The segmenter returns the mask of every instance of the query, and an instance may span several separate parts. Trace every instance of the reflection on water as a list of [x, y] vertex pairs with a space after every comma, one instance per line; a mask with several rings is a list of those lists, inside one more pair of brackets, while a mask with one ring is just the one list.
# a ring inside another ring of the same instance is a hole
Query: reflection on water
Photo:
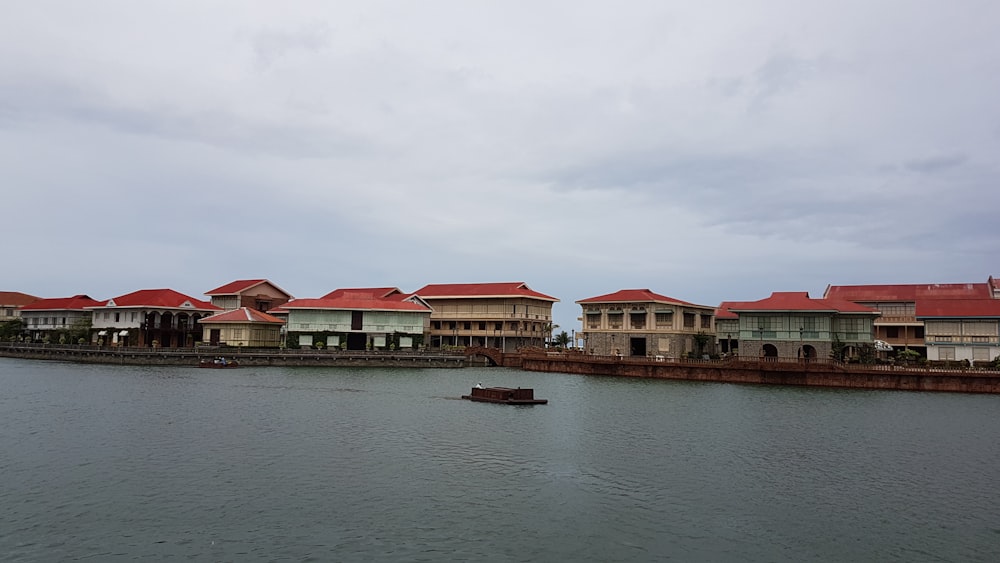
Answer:
[[[1000, 397], [988, 396], [783, 388], [585, 377], [484, 368], [458, 370], [241, 368], [237, 370], [88, 366], [0, 359], [0, 507], [0, 561], [183, 559], [219, 561], [465, 561], [638, 561], [672, 559], [683, 561], [993, 561], [999, 555]], [[515, 407], [455, 400], [475, 383], [531, 387], [550, 404]]]

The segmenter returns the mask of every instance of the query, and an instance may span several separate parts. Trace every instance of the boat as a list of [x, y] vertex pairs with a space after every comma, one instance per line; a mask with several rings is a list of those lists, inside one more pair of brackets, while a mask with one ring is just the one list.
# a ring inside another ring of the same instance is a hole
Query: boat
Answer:
[[198, 367], [205, 368], [220, 369], [235, 368], [239, 367], [239, 362], [232, 360], [228, 360], [223, 357], [218, 357], [211, 360], [205, 359], [200, 360]]
[[469, 395], [462, 395], [462, 399], [465, 399], [478, 402], [484, 402], [517, 405], [547, 404], [548, 399], [535, 399], [532, 388], [482, 387], [478, 385], [473, 387]]

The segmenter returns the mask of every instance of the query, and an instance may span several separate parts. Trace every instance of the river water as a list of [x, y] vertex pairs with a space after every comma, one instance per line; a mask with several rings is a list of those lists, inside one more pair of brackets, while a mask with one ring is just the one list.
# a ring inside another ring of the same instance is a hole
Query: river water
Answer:
[[[254, 368], [223, 370], [169, 367], [95, 366], [0, 359], [0, 561], [564, 561], [1000, 561], [1000, 396], [819, 389], [587, 377], [493, 368], [438, 369]], [[516, 407], [467, 402], [458, 398], [476, 384], [532, 387], [549, 405]]]

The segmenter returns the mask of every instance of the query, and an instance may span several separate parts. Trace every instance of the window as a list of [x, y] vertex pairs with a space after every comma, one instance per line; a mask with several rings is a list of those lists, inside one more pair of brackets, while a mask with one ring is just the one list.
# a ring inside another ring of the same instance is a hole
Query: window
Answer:
[[886, 328], [886, 337], [894, 339], [899, 337], [899, 327], [892, 326]]
[[494, 323], [494, 330], [501, 331], [502, 331], [502, 322], [498, 322]]
[[61, 325], [66, 327], [67, 321], [66, 317], [62, 317], [61, 321]]
[[695, 314], [690, 312], [683, 312], [683, 318], [684, 328], [695, 328]]
[[116, 312], [115, 315], [115, 323], [119, 323], [120, 321], [120, 313]]
[[470, 322], [466, 322], [464, 323], [463, 324], [463, 329], [466, 330], [471, 330], [471, 324]]
[[940, 347], [939, 350], [939, 360], [955, 360], [955, 347]]
[[432, 330], [438, 330], [442, 327], [440, 321], [432, 321], [431, 326]]
[[709, 315], [702, 315], [701, 318], [701, 328], [706, 329], [710, 329], [711, 327], [711, 321], [712, 317]]
[[480, 322], [478, 325], [478, 330], [483, 331], [487, 330], [486, 329], [486, 323], [484, 322]]
[[644, 312], [639, 314], [630, 314], [630, 328], [635, 329], [644, 329], [646, 322], [646, 316]]
[[990, 361], [989, 353], [989, 349], [984, 347], [973, 348], [973, 361]]
[[673, 312], [664, 312], [662, 313], [655, 313], [655, 323], [657, 328], [671, 328], [673, 325]]

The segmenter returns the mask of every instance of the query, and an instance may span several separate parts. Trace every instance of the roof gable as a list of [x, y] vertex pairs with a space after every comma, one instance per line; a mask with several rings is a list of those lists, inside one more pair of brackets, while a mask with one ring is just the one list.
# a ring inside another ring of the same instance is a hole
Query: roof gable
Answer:
[[50, 298], [40, 299], [23, 307], [21, 311], [29, 311], [34, 310], [41, 311], [64, 310], [62, 311], [75, 310], [82, 310], [89, 307], [99, 307], [104, 305], [107, 301], [98, 301], [93, 299], [86, 295], [76, 295], [76, 296], [61, 298]]
[[809, 297], [808, 292], [773, 292], [771, 296], [761, 300], [750, 302], [742, 302], [730, 305], [728, 309], [736, 313], [745, 312], [773, 312], [777, 311], [790, 312], [839, 313], [863, 313], [878, 315], [878, 311], [853, 302], [840, 299], [814, 299]]
[[0, 304], [11, 306], [24, 306], [40, 299], [41, 298], [19, 292], [7, 291], [0, 291]]
[[140, 307], [182, 309], [219, 311], [223, 309], [212, 304], [183, 294], [171, 289], [150, 289], [146, 290], [140, 290], [110, 299], [105, 303], [104, 307], [111, 307], [134, 308]]
[[578, 304], [615, 303], [632, 302], [652, 302], [696, 306], [696, 305], [670, 297], [655, 293], [648, 289], [623, 289], [616, 292], [577, 301]]
[[331, 299], [343, 297], [356, 298], [364, 298], [364, 296], [370, 296], [376, 298], [386, 298], [398, 294], [402, 294], [401, 290], [395, 287], [386, 287], [382, 288], [338, 288], [320, 298]]
[[973, 299], [989, 297], [990, 293], [989, 285], [985, 283], [949, 283], [945, 284], [917, 284], [829, 286], [823, 297], [847, 300], [857, 302], [913, 302], [923, 299]]
[[285, 321], [274, 316], [248, 307], [243, 307], [230, 311], [228, 311], [200, 319], [198, 323], [241, 323], [264, 324], [284, 324]]
[[560, 300], [533, 290], [523, 282], [488, 282], [486, 283], [445, 284], [428, 284], [414, 293], [425, 299], [491, 298], [518, 297], [523, 297], [555, 302]]
[[216, 296], [239, 295], [260, 285], [266, 284], [285, 295], [287, 298], [293, 297], [287, 292], [273, 283], [266, 279], [254, 279], [250, 280], [237, 280], [204, 293], [210, 296]]
[[922, 300], [917, 302], [915, 312], [916, 318], [1000, 318], [1000, 300], [991, 298], [987, 299], [969, 299], [965, 300], [957, 299]]

